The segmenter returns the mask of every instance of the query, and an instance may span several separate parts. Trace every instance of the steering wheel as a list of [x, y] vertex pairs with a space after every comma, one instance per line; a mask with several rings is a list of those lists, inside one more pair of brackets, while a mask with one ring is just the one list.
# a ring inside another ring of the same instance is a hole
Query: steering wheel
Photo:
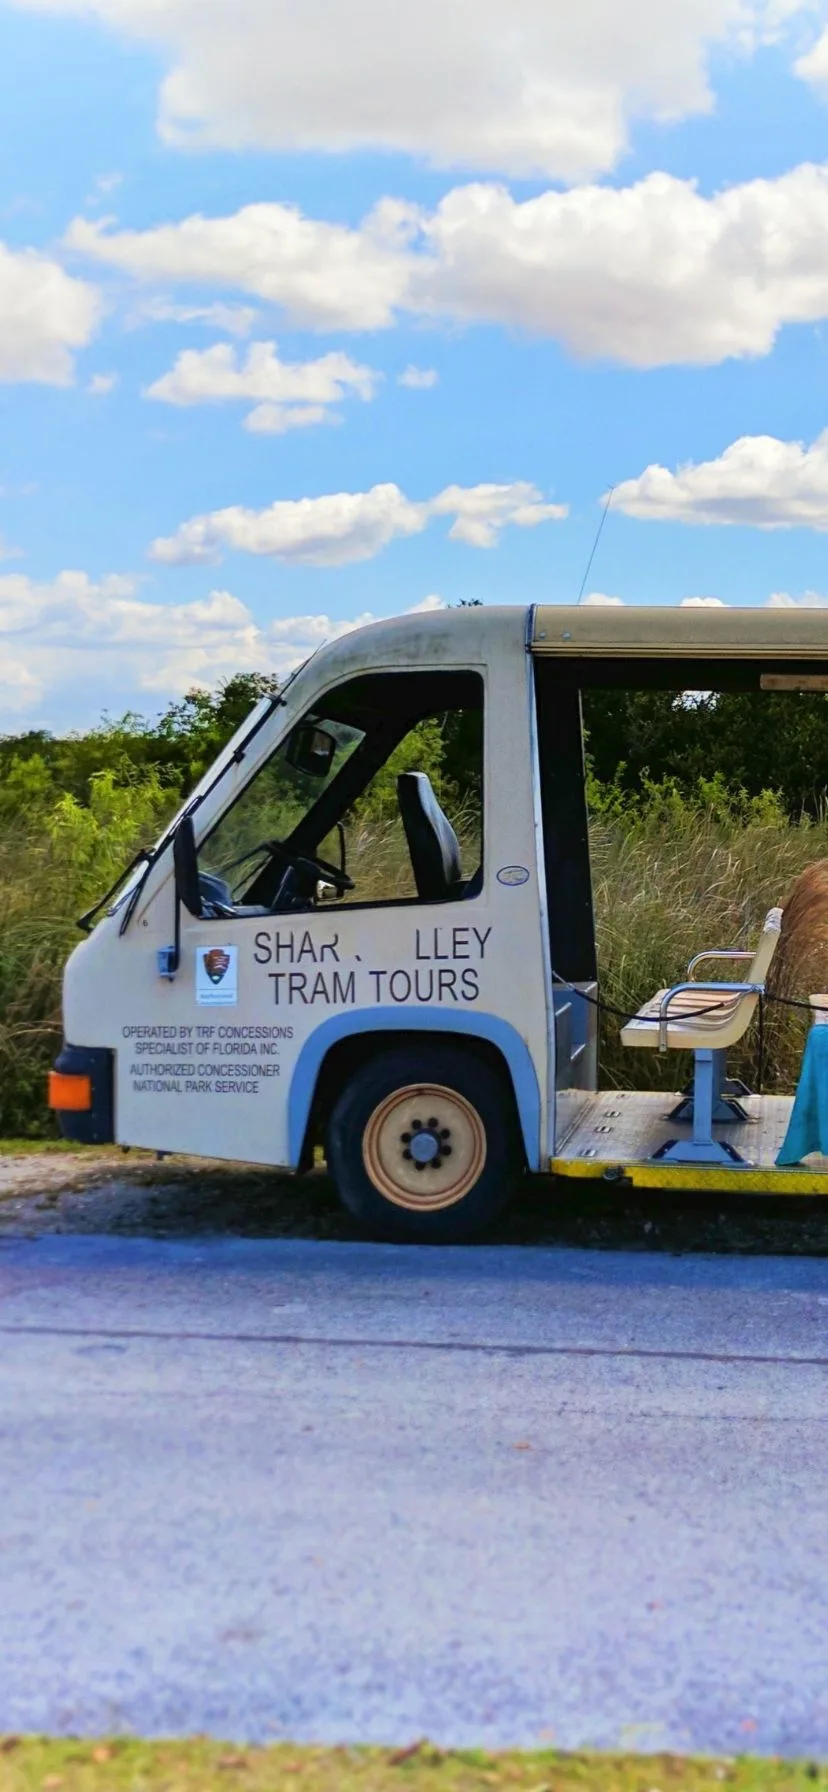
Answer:
[[351, 877], [345, 872], [323, 859], [300, 853], [277, 840], [269, 840], [261, 843], [262, 848], [267, 850], [271, 858], [282, 861], [286, 869], [292, 869], [298, 873], [302, 881], [314, 885], [319, 881], [332, 883], [340, 895], [357, 887]]

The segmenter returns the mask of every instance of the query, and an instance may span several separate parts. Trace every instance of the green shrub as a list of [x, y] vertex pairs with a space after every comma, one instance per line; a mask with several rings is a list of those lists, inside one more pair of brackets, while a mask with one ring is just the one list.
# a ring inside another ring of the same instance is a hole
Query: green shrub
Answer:
[[50, 1136], [54, 1128], [45, 1103], [45, 1076], [61, 1038], [60, 997], [63, 964], [79, 938], [75, 919], [107, 888], [141, 843], [153, 840], [179, 799], [153, 767], [133, 773], [119, 784], [114, 771], [96, 772], [89, 781], [87, 803], [59, 790], [41, 760], [12, 763], [0, 786], [0, 1135], [25, 1137]]

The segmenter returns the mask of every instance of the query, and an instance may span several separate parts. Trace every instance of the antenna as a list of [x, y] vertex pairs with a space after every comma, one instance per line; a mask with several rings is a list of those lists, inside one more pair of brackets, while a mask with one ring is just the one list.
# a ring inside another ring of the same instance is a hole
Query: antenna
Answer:
[[581, 602], [590, 572], [613, 498], [615, 488], [613, 484], [609, 490], [604, 509], [583, 577], [577, 600], [577, 605]]

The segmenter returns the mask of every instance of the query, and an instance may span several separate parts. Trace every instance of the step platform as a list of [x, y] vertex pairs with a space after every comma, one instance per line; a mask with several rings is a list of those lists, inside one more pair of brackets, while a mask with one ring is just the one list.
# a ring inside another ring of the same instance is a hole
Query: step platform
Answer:
[[573, 1091], [558, 1095], [556, 1149], [549, 1168], [558, 1177], [625, 1182], [633, 1187], [804, 1195], [828, 1195], [828, 1158], [814, 1154], [798, 1166], [779, 1168], [776, 1163], [793, 1107], [793, 1097], [749, 1095], [741, 1100], [746, 1118], [713, 1125], [713, 1137], [735, 1150], [743, 1161], [727, 1165], [664, 1163], [657, 1156], [678, 1139], [688, 1137], [690, 1128], [674, 1120], [680, 1093], [607, 1092], [595, 1094]]

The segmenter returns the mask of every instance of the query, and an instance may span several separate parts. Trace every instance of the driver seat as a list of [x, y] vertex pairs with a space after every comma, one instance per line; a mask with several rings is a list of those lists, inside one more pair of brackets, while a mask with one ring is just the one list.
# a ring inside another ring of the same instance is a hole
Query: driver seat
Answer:
[[408, 772], [397, 776], [397, 791], [399, 808], [407, 840], [418, 897], [423, 901], [461, 900], [465, 891], [462, 874], [459, 844], [454, 830], [440, 807], [428, 776], [424, 773]]

